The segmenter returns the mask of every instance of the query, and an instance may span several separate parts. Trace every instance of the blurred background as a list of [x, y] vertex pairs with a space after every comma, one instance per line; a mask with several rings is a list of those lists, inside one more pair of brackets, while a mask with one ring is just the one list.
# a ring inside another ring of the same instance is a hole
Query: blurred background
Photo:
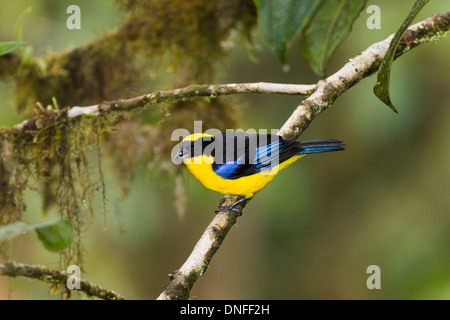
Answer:
[[[395, 114], [375, 97], [372, 90], [377, 76], [366, 78], [338, 99], [331, 108], [316, 118], [300, 139], [342, 139], [347, 145], [347, 151], [305, 157], [283, 172], [251, 201], [215, 256], [207, 271], [197, 282], [191, 294], [194, 299], [450, 299], [450, 127], [449, 64], [450, 40], [441, 39], [414, 49], [394, 62], [391, 81], [391, 98], [400, 114]], [[175, 208], [175, 181], [150, 169], [137, 169], [128, 198], [120, 201], [120, 180], [109, 170], [107, 158], [104, 162], [108, 213], [105, 220], [100, 203], [94, 221], [84, 232], [84, 279], [115, 291], [130, 299], [155, 299], [169, 281], [168, 275], [182, 265], [213, 216], [220, 195], [203, 187], [188, 172], [183, 173], [186, 201], [186, 214], [180, 218]], [[123, 14], [108, 1], [12, 1], [0, 0], [0, 41], [13, 40], [13, 27], [20, 13], [30, 5], [33, 10], [24, 20], [23, 37], [37, 56], [78, 47], [93, 40], [99, 35], [118, 26]], [[295, 43], [288, 54], [289, 72], [285, 73], [276, 57], [265, 45], [255, 29], [252, 60], [241, 42], [236, 41], [230, 55], [220, 62], [216, 83], [255, 82], [259, 81], [310, 84], [318, 81]], [[328, 75], [338, 70], [344, 63], [374, 43], [385, 39], [400, 26], [415, 1], [368, 1], [381, 7], [381, 30], [368, 30], [365, 23], [369, 15], [362, 11], [349, 37], [333, 56], [327, 71]], [[279, 129], [302, 99], [295, 96], [249, 94], [229, 97], [239, 108], [242, 129]], [[9, 258], [18, 262], [59, 268], [59, 255], [46, 250], [32, 232], [15, 239]], [[0, 299], [60, 299], [48, 294], [48, 284], [23, 278], [11, 279], [0, 276]], [[0, 82], [0, 126], [11, 126], [24, 120], [15, 114], [13, 98], [14, 85], [10, 82]], [[23, 220], [34, 221], [41, 219], [41, 200], [35, 191], [29, 191], [26, 198], [28, 208]], [[79, 5], [82, 13], [82, 30], [66, 29], [66, 8], [73, 3]], [[450, 9], [445, 1], [434, 1], [424, 7], [415, 22]], [[366, 268], [377, 264], [381, 270], [381, 290], [368, 290]], [[147, 91], [171, 88], [156, 86]]]

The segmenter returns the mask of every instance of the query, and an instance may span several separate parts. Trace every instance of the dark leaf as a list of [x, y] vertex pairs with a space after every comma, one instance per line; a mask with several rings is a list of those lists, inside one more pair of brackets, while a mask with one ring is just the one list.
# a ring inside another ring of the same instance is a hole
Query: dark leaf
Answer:
[[417, 0], [412, 9], [403, 23], [399, 29], [398, 29], [393, 38], [381, 64], [377, 77], [377, 81], [374, 87], [374, 92], [377, 97], [388, 106], [395, 112], [398, 113], [398, 112], [392, 103], [390, 97], [389, 83], [390, 83], [391, 66], [394, 58], [395, 57], [395, 53], [404, 33], [419, 12], [428, 1], [429, 0]]
[[318, 7], [324, 0], [311, 0], [307, 1], [301, 0], [254, 0], [258, 10], [258, 22], [259, 28], [264, 39], [270, 48], [279, 58], [283, 63], [285, 62], [286, 52], [294, 40], [296, 40], [314, 15]]
[[339, 45], [347, 38], [351, 30], [352, 25], [365, 5], [366, 0], [329, 0], [322, 4], [310, 24], [304, 32], [304, 36], [300, 44], [302, 53], [308, 61], [311, 67], [316, 74], [320, 76], [324, 76], [326, 67], [330, 58]]

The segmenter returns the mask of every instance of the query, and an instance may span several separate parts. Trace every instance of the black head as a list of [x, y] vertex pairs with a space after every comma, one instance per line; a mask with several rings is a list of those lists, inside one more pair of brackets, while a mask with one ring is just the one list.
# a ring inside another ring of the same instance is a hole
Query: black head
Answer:
[[[176, 157], [180, 159], [186, 159], [196, 157], [205, 154], [206, 147], [210, 145], [214, 140], [214, 136], [206, 134], [200, 133], [196, 133], [198, 134], [193, 134], [183, 139], [183, 140], [180, 144], [180, 149]], [[210, 151], [208, 155], [212, 155]]]

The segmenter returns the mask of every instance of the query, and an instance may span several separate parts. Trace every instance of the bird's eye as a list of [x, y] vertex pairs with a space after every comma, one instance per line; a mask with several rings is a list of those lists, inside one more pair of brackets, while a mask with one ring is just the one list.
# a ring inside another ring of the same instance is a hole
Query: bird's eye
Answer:
[[183, 155], [183, 150], [180, 150], [179, 155], [181, 158]]

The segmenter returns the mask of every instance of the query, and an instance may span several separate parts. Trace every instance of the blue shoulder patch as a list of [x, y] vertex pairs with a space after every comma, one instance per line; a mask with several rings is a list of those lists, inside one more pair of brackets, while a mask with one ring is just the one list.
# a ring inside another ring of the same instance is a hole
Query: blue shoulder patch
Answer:
[[214, 172], [215, 173], [221, 177], [225, 179], [232, 177], [233, 175], [242, 164], [240, 164], [236, 161], [231, 161], [233, 162], [228, 162], [221, 164], [213, 163], [212, 167]]

